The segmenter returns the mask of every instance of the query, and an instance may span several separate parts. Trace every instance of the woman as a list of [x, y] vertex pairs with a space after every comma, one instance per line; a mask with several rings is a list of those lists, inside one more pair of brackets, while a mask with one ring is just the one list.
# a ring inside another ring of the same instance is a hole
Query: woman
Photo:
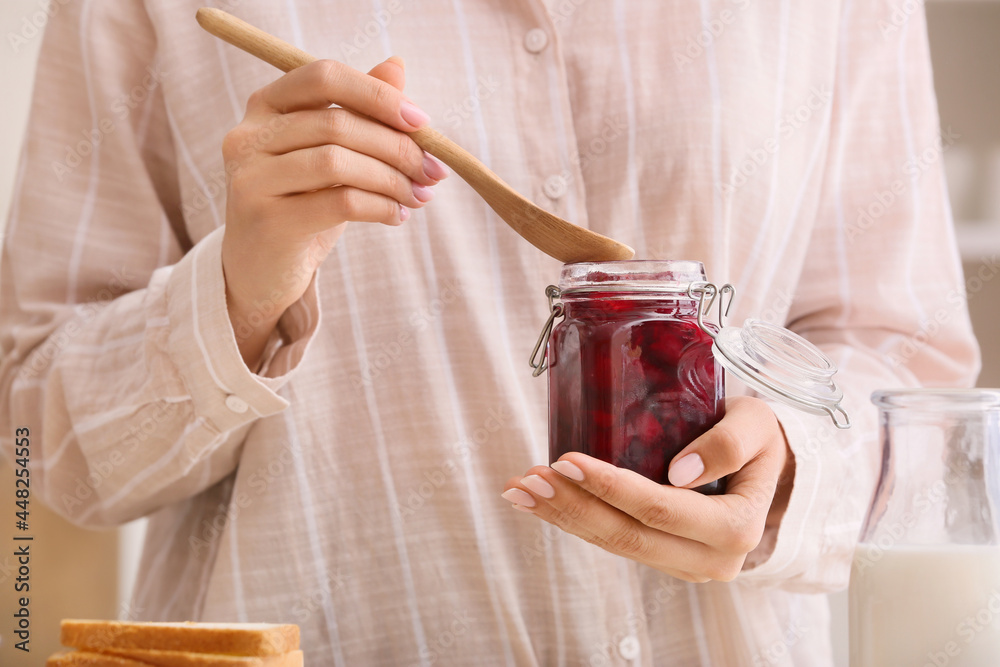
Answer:
[[[869, 393], [878, 386], [971, 384], [979, 362], [964, 303], [940, 162], [913, 161], [939, 137], [923, 18], [919, 12], [894, 23], [889, 9], [870, 4], [549, 2], [485, 3], [241, 3], [223, 7], [319, 56], [334, 57], [283, 76], [197, 29], [192, 2], [65, 5], [52, 19], [41, 58], [30, 132], [3, 258], [3, 425], [29, 424], [41, 437], [40, 493], [72, 521], [96, 527], [151, 516], [135, 602], [144, 619], [296, 622], [310, 664], [459, 664], [830, 665], [825, 592], [843, 586], [880, 463]], [[645, 480], [575, 453], [555, 470], [546, 467], [546, 391], [523, 364], [545, 316], [544, 286], [556, 280], [560, 266], [514, 235], [475, 194], [405, 136], [430, 120], [528, 197], [554, 213], [636, 247], [638, 258], [702, 259], [710, 279], [739, 287], [733, 320], [760, 314], [807, 337], [835, 360], [855, 427], [849, 431], [733, 388], [725, 419], [671, 462], [671, 482], [688, 489], [729, 474], [729, 493], [713, 498]], [[339, 102], [386, 125], [333, 108]], [[510, 511], [498, 492], [534, 517]]]

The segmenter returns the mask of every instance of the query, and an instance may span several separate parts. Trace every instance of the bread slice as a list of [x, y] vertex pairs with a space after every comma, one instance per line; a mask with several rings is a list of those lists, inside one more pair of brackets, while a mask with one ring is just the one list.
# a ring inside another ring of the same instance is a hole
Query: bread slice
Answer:
[[299, 629], [297, 625], [285, 625], [262, 623], [127, 622], [115, 621], [66, 619], [61, 622], [60, 640], [64, 646], [91, 651], [106, 651], [110, 649], [130, 649], [191, 652], [254, 657], [277, 656], [299, 649]]
[[70, 652], [61, 652], [51, 655], [45, 663], [46, 667], [150, 667], [150, 663], [94, 652], [74, 651]]
[[102, 651], [109, 655], [134, 660], [146, 665], [153, 665], [157, 667], [303, 667], [303, 653], [299, 650], [289, 652], [278, 656], [256, 657], [233, 656], [208, 653], [195, 653], [183, 651], [170, 651], [108, 648]]

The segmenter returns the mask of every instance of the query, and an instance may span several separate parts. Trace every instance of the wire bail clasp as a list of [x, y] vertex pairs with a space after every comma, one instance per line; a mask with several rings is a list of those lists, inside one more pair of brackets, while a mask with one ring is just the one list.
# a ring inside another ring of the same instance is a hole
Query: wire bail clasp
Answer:
[[688, 289], [688, 296], [697, 301], [697, 322], [700, 328], [714, 340], [718, 332], [705, 324], [704, 318], [718, 299], [718, 326], [720, 330], [725, 326], [725, 319], [727, 318], [735, 296], [735, 287], [728, 283], [718, 286], [713, 283], [700, 281], [692, 282]]
[[547, 368], [547, 347], [556, 318], [564, 316], [564, 308], [562, 303], [557, 301], [561, 295], [561, 290], [553, 285], [549, 285], [544, 292], [548, 298], [550, 314], [545, 323], [528, 362], [533, 369], [532, 377], [539, 377]]

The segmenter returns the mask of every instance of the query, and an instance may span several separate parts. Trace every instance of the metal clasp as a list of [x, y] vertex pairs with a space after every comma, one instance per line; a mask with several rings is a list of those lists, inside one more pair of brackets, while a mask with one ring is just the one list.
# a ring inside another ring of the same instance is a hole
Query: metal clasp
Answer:
[[[835, 408], [832, 409], [826, 406], [822, 408], [828, 413], [836, 427], [839, 429], [845, 430], [851, 428], [851, 421], [847, 412], [838, 404]], [[845, 420], [841, 421], [838, 418], [837, 413], [842, 414]]]
[[725, 325], [725, 321], [735, 297], [735, 287], [727, 283], [720, 287], [708, 282], [692, 282], [688, 289], [688, 296], [696, 300], [698, 304], [697, 313], [697, 321], [700, 328], [714, 340], [718, 333], [704, 323], [704, 318], [718, 299], [719, 308], [718, 317], [718, 326], [720, 331]]
[[532, 377], [539, 377], [547, 368], [547, 347], [556, 318], [564, 316], [563, 304], [557, 301], [561, 295], [560, 288], [550, 284], [546, 289], [545, 293], [548, 298], [550, 314], [545, 323], [528, 362], [533, 369]]

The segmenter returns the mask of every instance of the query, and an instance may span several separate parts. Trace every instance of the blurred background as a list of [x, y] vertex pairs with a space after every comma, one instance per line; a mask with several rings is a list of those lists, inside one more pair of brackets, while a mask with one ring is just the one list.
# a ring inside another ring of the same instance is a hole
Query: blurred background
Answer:
[[[1000, 280], [992, 281], [1000, 270], [1000, 80], [1000, 0], [927, 0], [926, 7], [942, 126], [959, 136], [942, 155], [968, 283], [973, 323], [983, 348], [984, 363], [978, 386], [1000, 387]], [[0, 619], [0, 665], [36, 665], [59, 647], [58, 630], [60, 618], [112, 618], [128, 616], [127, 604], [141, 546], [143, 524], [139, 521], [117, 530], [97, 532], [79, 530], [34, 502], [30, 507], [34, 541], [31, 576], [31, 659], [14, 650], [8, 629], [15, 607], [12, 578], [16, 576], [12, 548], [12, 521], [0, 521]], [[0, 86], [6, 100], [0, 108], [0, 234], [6, 220], [27, 113], [41, 30], [32, 24], [44, 25], [44, 0], [5, 0], [0, 6]], [[832, 595], [835, 645], [839, 667], [847, 667], [846, 594]], [[0, 460], [0, 489], [14, 489], [13, 470]], [[23, 40], [11, 40], [11, 35], [30, 35]]]

